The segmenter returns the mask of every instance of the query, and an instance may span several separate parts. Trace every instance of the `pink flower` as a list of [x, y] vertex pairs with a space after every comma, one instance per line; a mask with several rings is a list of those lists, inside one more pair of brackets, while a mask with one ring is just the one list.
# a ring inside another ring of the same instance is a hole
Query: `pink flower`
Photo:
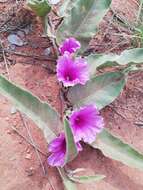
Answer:
[[84, 58], [79, 58], [73, 59], [70, 55], [69, 53], [65, 53], [63, 56], [59, 57], [58, 61], [57, 62], [57, 77], [59, 81], [63, 82], [64, 87], [73, 86], [77, 84], [81, 84], [84, 85], [89, 79], [88, 67], [87, 63]]
[[71, 37], [71, 38], [66, 39], [60, 47], [59, 50], [62, 55], [66, 52], [69, 52], [70, 54], [76, 52], [76, 50], [80, 48], [81, 47], [79, 42], [74, 38]]
[[79, 110], [78, 111], [74, 111], [70, 117], [70, 125], [72, 129], [74, 137], [75, 137], [75, 141], [77, 142], [81, 140], [85, 141], [83, 142], [92, 143], [94, 140], [95, 142], [96, 134], [101, 132], [104, 126], [103, 118], [99, 115], [99, 111], [97, 109], [94, 105], [89, 105], [84, 107], [83, 107]]
[[[58, 166], [62, 167], [64, 166], [66, 151], [66, 142], [64, 133], [61, 133], [59, 137], [55, 138], [49, 145], [49, 150], [52, 154], [48, 157], [48, 161], [49, 165], [53, 166], [57, 166], [58, 168]], [[80, 151], [82, 150], [82, 148], [80, 144], [81, 143], [76, 143], [77, 147], [77, 150]]]

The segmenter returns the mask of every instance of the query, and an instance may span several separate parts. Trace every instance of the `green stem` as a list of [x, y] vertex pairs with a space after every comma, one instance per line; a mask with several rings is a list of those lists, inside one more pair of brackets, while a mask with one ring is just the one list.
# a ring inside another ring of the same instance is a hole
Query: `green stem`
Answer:
[[46, 38], [48, 35], [47, 36], [48, 26], [48, 19], [47, 15], [43, 17], [40, 17], [42, 23], [43, 29], [43, 34]]
[[143, 4], [143, 0], [141, 0], [139, 8], [137, 17], [137, 21], [136, 22], [138, 23], [140, 18], [142, 7]]
[[44, 17], [40, 17], [43, 27], [44, 32], [43, 36], [45, 37], [49, 37], [53, 45], [56, 56], [58, 58], [59, 55], [58, 48], [56, 41], [55, 33], [54, 29], [53, 24], [48, 16], [47, 15]]
[[59, 173], [63, 181], [64, 186], [66, 190], [77, 190], [76, 185], [76, 184], [69, 179], [65, 172], [64, 168], [57, 167]]

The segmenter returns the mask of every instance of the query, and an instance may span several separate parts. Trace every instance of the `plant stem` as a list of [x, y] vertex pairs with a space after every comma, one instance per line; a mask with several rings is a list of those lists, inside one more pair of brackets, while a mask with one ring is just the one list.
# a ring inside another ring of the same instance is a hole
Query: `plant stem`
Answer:
[[51, 41], [55, 51], [55, 52], [57, 59], [59, 55], [58, 46], [56, 42], [55, 31], [53, 24], [51, 20], [51, 18], [46, 15], [45, 17], [40, 17], [42, 22], [44, 32], [43, 37], [49, 37]]
[[[30, 131], [29, 127], [26, 120], [25, 119], [24, 115], [20, 112], [19, 111], [21, 119], [25, 128], [26, 128], [28, 135], [32, 144], [35, 145], [35, 143]], [[41, 159], [40, 155], [37, 149], [34, 147], [35, 149], [36, 154], [42, 168], [44, 176], [45, 174], [46, 176], [46, 171]]]
[[141, 0], [139, 7], [139, 8], [137, 16], [137, 21], [136, 21], [138, 24], [140, 17], [142, 8], [143, 2], [143, 0]]
[[51, 34], [52, 32], [51, 39], [52, 43], [55, 51], [55, 53], [58, 59], [59, 53], [58, 46], [56, 41], [55, 30], [52, 22], [50, 17], [48, 17], [48, 22], [51, 29]]
[[47, 15], [44, 17], [40, 17], [42, 23], [43, 29], [43, 33], [44, 37], [47, 37], [48, 25], [48, 19]]
[[41, 150], [34, 144], [22, 134], [13, 126], [10, 127], [21, 137], [35, 149], [37, 149], [43, 156], [48, 157], [48, 153], [45, 153]]
[[66, 190], [72, 190], [70, 189], [74, 190], [77, 190], [76, 185], [74, 182], [72, 182], [66, 174], [64, 168], [61, 168], [57, 167], [57, 169], [63, 181], [64, 186]]

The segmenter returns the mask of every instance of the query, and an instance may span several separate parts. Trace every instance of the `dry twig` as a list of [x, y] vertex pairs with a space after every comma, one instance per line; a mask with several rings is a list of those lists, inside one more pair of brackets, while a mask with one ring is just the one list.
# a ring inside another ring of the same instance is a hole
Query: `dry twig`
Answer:
[[27, 57], [31, 57], [35, 59], [46, 61], [51, 61], [55, 62], [56, 60], [56, 58], [52, 57], [54, 58], [50, 57], [42, 56], [41, 54], [41, 56], [34, 54], [25, 53], [16, 51], [12, 51], [7, 49], [2, 48], [4, 49], [0, 50], [0, 52], [8, 53], [19, 56]]
[[[35, 145], [35, 143], [30, 131], [29, 127], [25, 119], [25, 116], [20, 112], [19, 111], [20, 115], [23, 125], [26, 129], [29, 137], [32, 144]], [[36, 149], [34, 145], [34, 147], [35, 151], [40, 162], [41, 168], [42, 166], [43, 174], [46, 175], [45, 167], [44, 166], [42, 162], [41, 158], [37, 149], [37, 147]]]
[[38, 150], [40, 154], [41, 153], [43, 156], [47, 157], [48, 155], [48, 153], [45, 153], [41, 150], [34, 144], [22, 134], [18, 131], [20, 130], [16, 130], [18, 129], [13, 126], [10, 127], [20, 136], [28, 143], [34, 148]]

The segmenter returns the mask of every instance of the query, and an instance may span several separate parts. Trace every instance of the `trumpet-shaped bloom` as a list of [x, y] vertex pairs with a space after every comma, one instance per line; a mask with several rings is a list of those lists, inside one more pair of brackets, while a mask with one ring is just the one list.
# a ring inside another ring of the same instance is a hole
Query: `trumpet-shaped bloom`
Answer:
[[94, 141], [95, 141], [96, 135], [96, 134], [101, 132], [104, 126], [103, 118], [100, 116], [99, 112], [95, 106], [93, 105], [87, 105], [89, 106], [82, 107], [80, 110], [76, 111], [73, 112], [70, 117], [70, 125], [72, 129], [75, 139], [76, 142], [83, 140], [84, 142], [91, 143]]
[[63, 82], [63, 84], [65, 87], [77, 85], [75, 84], [81, 84], [83, 85], [89, 80], [88, 65], [84, 58], [79, 58], [73, 59], [70, 55], [69, 53], [65, 53], [63, 56], [59, 57], [58, 61], [57, 62], [57, 77], [60, 82]]
[[[61, 168], [64, 164], [66, 152], [66, 142], [64, 133], [61, 133], [59, 137], [55, 138], [49, 145], [49, 150], [52, 154], [48, 157], [48, 161], [49, 165], [54, 166], [58, 166], [56, 167], [61, 166]], [[79, 151], [83, 150], [82, 149], [82, 148], [80, 144], [81, 143], [76, 143], [77, 149]]]
[[70, 54], [76, 52], [76, 50], [80, 48], [81, 47], [79, 42], [74, 38], [71, 37], [71, 38], [66, 39], [60, 47], [59, 50], [62, 55], [66, 52], [69, 52]]

